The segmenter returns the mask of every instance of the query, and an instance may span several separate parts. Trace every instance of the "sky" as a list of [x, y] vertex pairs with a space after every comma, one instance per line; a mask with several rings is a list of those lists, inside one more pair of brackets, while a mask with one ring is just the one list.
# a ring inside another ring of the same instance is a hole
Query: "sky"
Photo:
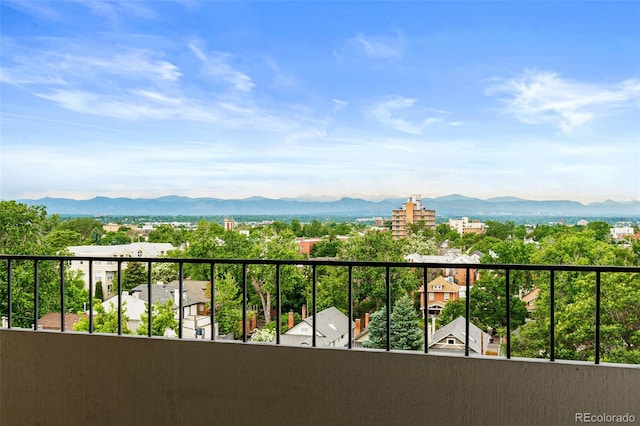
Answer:
[[419, 194], [426, 198], [457, 194], [485, 199], [504, 195], [536, 200], [621, 201], [640, 200], [640, 2], [400, 1], [104, 1], [90, 0], [46, 1], [0, 0], [0, 199], [124, 197], [149, 198], [171, 195], [236, 199], [257, 196], [272, 198], [335, 199], [345, 196], [378, 199]]

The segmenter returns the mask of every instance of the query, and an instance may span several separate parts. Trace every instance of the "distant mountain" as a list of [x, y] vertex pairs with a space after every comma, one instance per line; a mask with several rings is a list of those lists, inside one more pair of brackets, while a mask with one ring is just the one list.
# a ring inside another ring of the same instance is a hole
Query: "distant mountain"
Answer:
[[[97, 197], [87, 200], [79, 200], [59, 198], [25, 199], [17, 201], [30, 205], [44, 205], [48, 213], [71, 215], [175, 215], [198, 216], [241, 215], [317, 215], [340, 216], [376, 216], [389, 217], [392, 210], [400, 208], [406, 199], [401, 198], [376, 201], [345, 197], [334, 201], [314, 201], [294, 199], [271, 199], [257, 196], [243, 199], [193, 198], [177, 196], [166, 196], [152, 199], [142, 199]], [[535, 201], [511, 197], [501, 197], [484, 200], [455, 194], [431, 199], [423, 197], [423, 206], [436, 211], [437, 216], [580, 216], [640, 216], [640, 201], [624, 202], [607, 201], [598, 203], [582, 204], [578, 202], [567, 200]]]

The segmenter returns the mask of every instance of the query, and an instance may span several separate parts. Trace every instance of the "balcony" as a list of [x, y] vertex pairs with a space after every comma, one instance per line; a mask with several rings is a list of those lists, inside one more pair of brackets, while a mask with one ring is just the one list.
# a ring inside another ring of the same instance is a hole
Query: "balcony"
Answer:
[[[507, 319], [503, 357], [481, 356], [470, 351], [468, 319], [464, 350], [457, 354], [435, 353], [426, 344], [422, 351], [392, 351], [390, 345], [390, 325], [387, 321], [387, 349], [367, 350], [355, 348], [352, 328], [348, 332], [348, 343], [344, 349], [321, 348], [314, 332], [310, 347], [282, 345], [278, 337], [274, 343], [250, 343], [245, 326], [238, 341], [219, 341], [213, 333], [208, 340], [184, 338], [181, 326], [177, 339], [157, 337], [143, 336], [122, 336], [122, 303], [118, 305], [119, 327], [116, 335], [72, 332], [65, 331], [65, 316], [61, 316], [60, 332], [38, 330], [39, 268], [48, 261], [63, 268], [72, 257], [0, 256], [7, 285], [0, 300], [7, 327], [0, 329], [0, 424], [311, 424], [503, 424], [548, 425], [572, 424], [612, 416], [640, 421], [640, 365], [601, 363], [601, 277], [605, 274], [639, 274], [639, 267], [532, 265], [472, 265], [477, 269], [503, 270], [506, 277], [505, 294], [511, 294], [511, 278], [516, 271], [540, 271], [548, 276], [553, 290], [556, 275], [565, 272], [590, 274], [594, 279], [594, 355], [590, 362], [557, 359], [555, 321], [550, 321], [547, 359], [527, 359], [512, 357], [511, 342], [513, 331]], [[430, 269], [445, 267], [441, 264], [360, 262], [193, 259], [162, 259], [141, 259], [145, 263], [166, 262], [177, 264], [180, 272], [187, 263], [207, 265], [212, 272], [221, 264], [235, 264], [242, 272], [243, 323], [247, 324], [247, 267], [259, 264], [275, 267], [275, 315], [280, 316], [280, 268], [290, 265], [308, 268], [311, 288], [309, 313], [314, 319], [311, 326], [316, 329], [317, 268], [321, 266], [347, 268], [349, 306], [353, 306], [353, 268], [381, 268], [389, 301], [393, 284], [391, 270], [409, 268], [425, 277]], [[32, 264], [33, 290], [33, 329], [15, 328], [15, 295], [11, 289], [15, 263]], [[554, 289], [551, 293], [551, 318], [555, 314]], [[65, 280], [61, 273], [59, 294], [64, 294]], [[470, 265], [445, 265], [451, 267], [469, 270]], [[510, 312], [509, 297], [505, 297], [506, 312]], [[215, 310], [211, 311], [211, 323], [215, 323]], [[466, 300], [466, 319], [471, 305]], [[181, 274], [178, 286], [185, 285]], [[89, 263], [102, 259], [86, 258]], [[216, 292], [211, 293], [213, 307]]]

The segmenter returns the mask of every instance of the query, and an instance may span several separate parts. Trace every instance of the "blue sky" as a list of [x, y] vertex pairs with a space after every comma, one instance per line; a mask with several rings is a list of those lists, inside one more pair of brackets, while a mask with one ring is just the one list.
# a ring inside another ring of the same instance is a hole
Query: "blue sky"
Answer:
[[145, 198], [167, 195], [199, 197], [242, 198], [249, 196], [327, 198], [358, 196], [371, 199], [418, 194], [428, 198], [457, 193], [480, 198], [511, 196], [540, 200], [569, 199], [585, 202], [640, 199], [640, 2], [486, 2], [312, 1], [308, 2], [164, 1], [0, 1], [0, 155], [0, 199], [59, 197], [84, 199], [99, 196]]

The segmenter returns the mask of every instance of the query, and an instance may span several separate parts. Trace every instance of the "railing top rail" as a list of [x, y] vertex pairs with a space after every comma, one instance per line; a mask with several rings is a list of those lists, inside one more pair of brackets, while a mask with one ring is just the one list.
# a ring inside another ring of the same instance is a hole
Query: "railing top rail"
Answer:
[[426, 262], [398, 262], [376, 261], [365, 261], [297, 259], [206, 258], [158, 257], [127, 257], [105, 256], [70, 256], [48, 255], [22, 255], [0, 254], [0, 259], [22, 260], [81, 261], [149, 262], [156, 263], [231, 264], [289, 265], [301, 265], [305, 266], [318, 265], [353, 267], [388, 267], [411, 268], [439, 268], [489, 270], [504, 270], [543, 271], [556, 270], [554, 271], [636, 273], [640, 273], [640, 266], [588, 265], [540, 264], [470, 263]]

